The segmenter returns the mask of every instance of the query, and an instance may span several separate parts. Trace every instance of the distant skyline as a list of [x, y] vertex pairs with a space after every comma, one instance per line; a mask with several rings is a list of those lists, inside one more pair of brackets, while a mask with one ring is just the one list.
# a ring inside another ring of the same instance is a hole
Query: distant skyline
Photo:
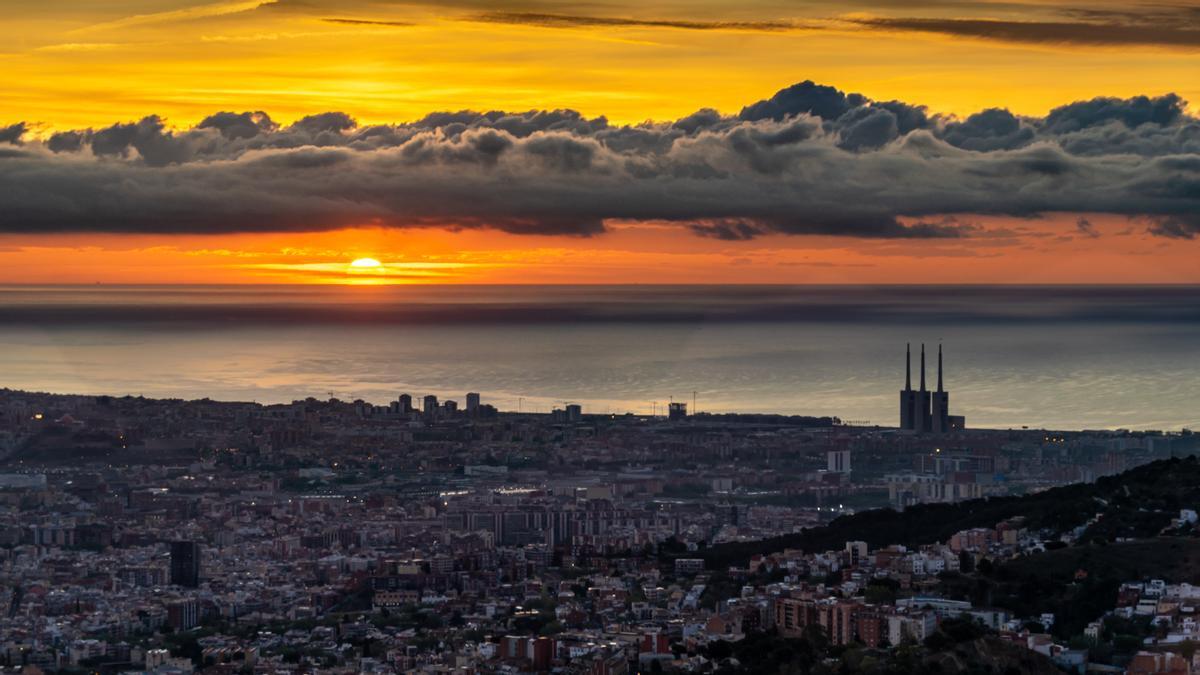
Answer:
[[351, 0], [125, 0], [107, 3], [72, 1], [11, 7], [1, 30], [0, 62], [15, 74], [0, 105], [0, 284], [101, 283], [893, 284], [1200, 283], [1200, 190], [1200, 90], [1200, 15], [1194, 7], [1128, 2], [828, 2], [621, 0], [581, 6], [545, 0]]
[[[651, 412], [654, 402], [697, 399], [701, 411], [824, 415], [896, 425], [898, 392], [904, 385], [904, 344], [913, 343], [913, 387], [919, 387], [919, 345], [946, 344], [945, 380], [952, 415], [965, 415], [969, 428], [1000, 427], [1175, 429], [1200, 427], [1195, 393], [1200, 390], [1200, 287], [1109, 288], [911, 287], [902, 288], [689, 286], [684, 287], [444, 287], [277, 286], [133, 288], [0, 288], [0, 387], [49, 392], [285, 402], [329, 393], [384, 404], [403, 392], [462, 400], [464, 392], [475, 391], [500, 409], [549, 409], [570, 401], [590, 412]], [[927, 386], [936, 391], [935, 346]]]

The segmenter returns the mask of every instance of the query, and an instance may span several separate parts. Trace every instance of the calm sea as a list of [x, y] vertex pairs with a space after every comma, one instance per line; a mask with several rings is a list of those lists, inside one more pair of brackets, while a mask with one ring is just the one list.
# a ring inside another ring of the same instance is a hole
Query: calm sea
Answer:
[[1200, 287], [398, 287], [93, 287], [0, 287], [0, 386], [39, 391], [284, 402], [307, 396], [357, 398], [384, 404], [403, 392], [456, 398], [475, 390], [500, 409], [544, 410], [574, 401], [590, 412], [651, 412], [673, 398], [704, 410], [836, 415], [845, 419], [895, 425], [906, 341], [914, 344], [914, 372], [921, 342], [930, 350], [928, 382], [936, 385], [936, 345], [944, 345], [952, 414], [966, 414], [968, 426], [1009, 427], [1172, 429], [1200, 426]]

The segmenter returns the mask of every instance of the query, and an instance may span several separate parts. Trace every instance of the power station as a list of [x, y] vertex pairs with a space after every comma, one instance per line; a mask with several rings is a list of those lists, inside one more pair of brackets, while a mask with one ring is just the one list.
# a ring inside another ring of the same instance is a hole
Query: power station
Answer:
[[937, 390], [933, 392], [927, 390], [925, 372], [925, 347], [922, 343], [920, 358], [920, 385], [918, 390], [912, 389], [911, 368], [911, 345], [906, 345], [906, 376], [905, 387], [900, 393], [900, 429], [917, 433], [944, 433], [960, 431], [965, 427], [965, 417], [949, 415], [949, 392], [944, 389], [942, 346], [938, 346], [938, 361]]

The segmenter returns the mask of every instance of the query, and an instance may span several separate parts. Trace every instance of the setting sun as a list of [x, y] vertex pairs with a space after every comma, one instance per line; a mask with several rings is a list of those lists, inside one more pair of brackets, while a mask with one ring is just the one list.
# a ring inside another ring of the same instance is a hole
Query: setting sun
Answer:
[[381, 262], [373, 258], [359, 258], [351, 261], [351, 266], [355, 268], [377, 268], [381, 266]]

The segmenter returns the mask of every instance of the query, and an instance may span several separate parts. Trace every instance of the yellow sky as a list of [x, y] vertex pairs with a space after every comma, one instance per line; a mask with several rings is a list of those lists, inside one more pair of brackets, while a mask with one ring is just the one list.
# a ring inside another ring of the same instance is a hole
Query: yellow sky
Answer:
[[[1126, 17], [1080, 16], [1080, 10], [1138, 10], [1132, 3], [1042, 3], [837, 2], [617, 0], [579, 5], [533, 0], [390, 2], [383, 0], [220, 0], [66, 0], [12, 3], [0, 28], [0, 65], [9, 76], [0, 90], [0, 125], [25, 120], [37, 135], [161, 115], [174, 127], [186, 127], [217, 111], [265, 110], [281, 124], [322, 111], [345, 111], [364, 123], [406, 122], [437, 110], [571, 108], [618, 123], [678, 118], [705, 106], [729, 113], [806, 78], [881, 100], [898, 99], [963, 116], [994, 105], [1032, 116], [1080, 98], [1172, 93], [1200, 101], [1200, 47], [1146, 43], [1108, 44], [988, 39], [868, 28], [855, 20], [882, 17], [1033, 22], [1140, 21]], [[314, 235], [278, 234], [222, 236], [0, 235], [0, 283], [389, 281], [623, 283], [750, 282], [874, 283], [892, 281], [1058, 282], [1200, 282], [1192, 242], [1166, 242], [1119, 218], [1092, 218], [1111, 237], [1079, 237], [1073, 215], [1052, 216], [1025, 224], [1031, 235], [966, 241], [872, 241], [842, 238], [767, 236], [746, 243], [692, 237], [672, 225], [631, 224], [591, 239], [519, 236], [485, 231], [347, 229]], [[344, 266], [365, 255], [386, 263], [381, 274], [349, 274]]]
[[[1025, 20], [1062, 20], [1063, 5], [984, 5], [970, 12], [896, 3], [867, 4], [794, 2], [589, 4], [585, 13], [565, 3], [419, 3], [226, 0], [217, 2], [129, 0], [102, 3], [72, 0], [52, 3], [15, 3], [0, 30], [0, 62], [11, 75], [0, 94], [0, 110], [52, 129], [105, 125], [154, 113], [184, 127], [217, 110], [264, 110], [284, 123], [315, 111], [343, 110], [368, 123], [410, 120], [433, 110], [570, 108], [622, 122], [679, 117], [704, 106], [731, 113], [796, 81], [811, 79], [876, 98], [927, 104], [935, 111], [963, 114], [1001, 105], [1019, 113], [1042, 114], [1055, 105], [1098, 95], [1125, 96], [1173, 92], [1200, 99], [1200, 50], [1146, 46], [1091, 46], [1017, 43], [864, 29], [847, 20], [865, 16], [978, 17]], [[640, 26], [551, 27], [477, 21], [482, 11], [531, 10], [647, 20], [766, 21], [796, 24], [795, 30], [701, 30]], [[331, 18], [407, 25], [330, 23]]]

